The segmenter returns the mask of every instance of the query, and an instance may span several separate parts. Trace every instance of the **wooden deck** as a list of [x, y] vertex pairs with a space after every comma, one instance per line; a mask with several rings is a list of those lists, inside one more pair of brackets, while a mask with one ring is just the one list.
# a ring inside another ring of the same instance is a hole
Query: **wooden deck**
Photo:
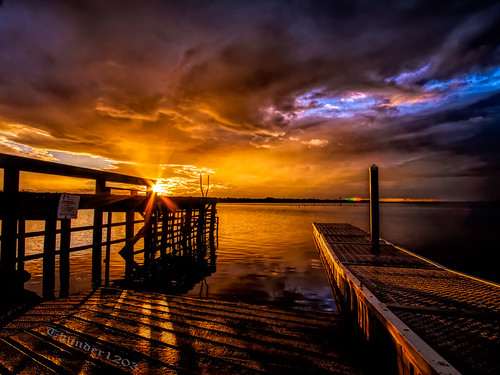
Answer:
[[357, 358], [362, 349], [351, 346], [352, 338], [338, 315], [300, 311], [287, 311], [268, 307], [233, 303], [204, 298], [192, 298], [147, 292], [102, 288], [90, 294], [81, 294], [43, 303], [0, 329], [0, 374], [104, 374], [122, 373], [145, 374], [248, 374], [274, 373], [279, 374], [365, 374]]
[[354, 312], [361, 327], [369, 339], [377, 335], [377, 330], [388, 333], [395, 345], [400, 374], [500, 374], [500, 285], [455, 272], [410, 252], [380, 240], [378, 248], [373, 248], [369, 234], [349, 224], [331, 223], [314, 223], [313, 228], [315, 241], [331, 283], [342, 295], [346, 307]]

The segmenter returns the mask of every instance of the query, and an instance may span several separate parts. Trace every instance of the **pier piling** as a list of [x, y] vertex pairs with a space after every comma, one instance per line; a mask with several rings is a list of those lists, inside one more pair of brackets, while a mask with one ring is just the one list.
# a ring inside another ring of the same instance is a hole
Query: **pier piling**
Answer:
[[370, 190], [370, 229], [372, 248], [373, 250], [377, 250], [379, 245], [380, 232], [379, 225], [379, 190], [378, 171], [378, 167], [374, 164], [369, 168]]

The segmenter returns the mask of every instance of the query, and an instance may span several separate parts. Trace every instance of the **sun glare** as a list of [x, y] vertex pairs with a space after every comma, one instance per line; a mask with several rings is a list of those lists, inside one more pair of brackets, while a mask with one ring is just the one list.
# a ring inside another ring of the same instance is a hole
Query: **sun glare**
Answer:
[[160, 195], [167, 195], [171, 193], [169, 191], [166, 184], [158, 183], [152, 186], [152, 191], [157, 194]]

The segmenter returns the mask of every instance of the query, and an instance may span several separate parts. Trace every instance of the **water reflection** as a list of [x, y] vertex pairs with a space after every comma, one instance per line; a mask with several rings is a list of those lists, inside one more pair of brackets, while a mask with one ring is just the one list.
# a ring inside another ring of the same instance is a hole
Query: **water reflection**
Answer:
[[176, 254], [169, 254], [155, 260], [147, 274], [135, 274], [131, 281], [119, 280], [114, 283], [117, 285], [129, 289], [153, 291], [169, 294], [184, 294], [191, 290], [198, 284], [203, 291], [203, 286], [207, 287], [206, 278], [216, 271], [216, 248], [204, 245], [201, 251], [207, 255], [199, 258], [192, 256], [188, 256]]
[[[217, 270], [210, 264], [198, 279], [187, 275], [184, 280], [158, 280], [177, 289], [177, 293], [184, 293], [188, 286], [195, 287], [186, 293], [191, 296], [205, 296], [255, 303], [272, 304], [327, 311], [336, 310], [332, 294], [312, 240], [312, 222], [348, 222], [368, 231], [368, 204], [336, 205], [225, 204], [219, 204], [217, 208], [220, 219], [219, 232], [219, 247], [217, 251]], [[498, 249], [495, 224], [500, 211], [500, 205], [468, 204], [401, 204], [381, 204], [381, 237], [448, 266], [492, 280], [500, 281], [493, 259]], [[70, 284], [72, 292], [90, 288], [91, 270], [91, 250], [71, 254], [71, 279]], [[124, 277], [124, 261], [117, 253], [122, 246], [118, 243], [111, 248], [110, 280], [116, 281]], [[41, 287], [41, 262], [26, 262], [26, 269], [33, 275], [26, 287], [40, 293]], [[193, 270], [197, 267], [172, 263], [165, 265], [165, 275], [181, 274], [182, 267]], [[79, 211], [79, 225], [89, 225], [93, 220], [91, 211]], [[80, 246], [81, 242], [88, 243], [90, 235], [86, 234], [80, 238], [72, 237], [72, 246]], [[43, 249], [43, 244], [40, 239], [32, 245]], [[113, 220], [124, 220], [117, 215]]]

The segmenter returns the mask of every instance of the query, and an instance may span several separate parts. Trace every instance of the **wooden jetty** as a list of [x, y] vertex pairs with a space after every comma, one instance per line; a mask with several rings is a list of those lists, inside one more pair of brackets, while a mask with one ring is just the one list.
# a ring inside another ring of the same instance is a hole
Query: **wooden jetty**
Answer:
[[339, 223], [313, 223], [313, 236], [332, 287], [341, 297], [344, 308], [353, 314], [367, 339], [374, 341], [390, 338], [400, 374], [452, 374], [491, 375], [500, 373], [500, 285], [453, 271], [408, 251], [381, 240], [374, 244], [371, 234], [351, 225]]
[[114, 374], [118, 373], [153, 374], [365, 374], [357, 355], [364, 352], [360, 348], [349, 344], [350, 338], [339, 315], [302, 311], [286, 311], [278, 308], [226, 302], [207, 298], [191, 298], [180, 296], [106, 288], [99, 288], [93, 292], [45, 302], [4, 326], [0, 332], [0, 374]]
[[[175, 262], [178, 258], [187, 259], [196, 264], [214, 262], [217, 230], [216, 199], [211, 198], [167, 197], [159, 196], [152, 191], [154, 180], [8, 155], [0, 153], [0, 166], [3, 170], [3, 190], [0, 194], [1, 246], [0, 268], [1, 294], [14, 295], [23, 290], [24, 283], [29, 277], [25, 270], [25, 262], [43, 261], [43, 299], [54, 299], [56, 276], [60, 278], [60, 297], [68, 296], [70, 288], [70, 253], [92, 249], [92, 284], [94, 288], [101, 287], [104, 267], [104, 284], [109, 286], [110, 253], [112, 244], [124, 244], [119, 253], [125, 260], [124, 277], [129, 281], [138, 279], [145, 280], [157, 277], [158, 271]], [[21, 172], [27, 172], [92, 180], [95, 187], [94, 194], [33, 193], [20, 191], [20, 176]], [[93, 225], [74, 227], [71, 216], [81, 209], [93, 210]], [[26, 232], [26, 223], [31, 220], [44, 220], [44, 231]], [[33, 239], [42, 245], [39, 253], [26, 254], [26, 239]], [[71, 240], [75, 232], [85, 233], [93, 240], [87, 245], [81, 245]], [[125, 221], [116, 221], [114, 213], [125, 215]], [[58, 276], [56, 270], [56, 256], [59, 262]], [[72, 202], [74, 211], [70, 211]]]

